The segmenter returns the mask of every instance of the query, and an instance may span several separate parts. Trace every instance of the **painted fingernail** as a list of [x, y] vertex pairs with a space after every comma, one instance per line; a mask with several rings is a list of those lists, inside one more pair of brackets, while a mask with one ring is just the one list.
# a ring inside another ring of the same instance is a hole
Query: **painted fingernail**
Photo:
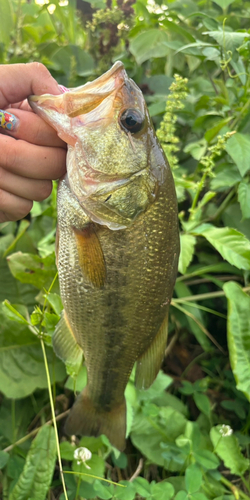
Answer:
[[0, 127], [7, 130], [12, 131], [13, 131], [16, 126], [18, 122], [18, 120], [16, 116], [4, 110], [0, 110]]
[[58, 84], [59, 88], [63, 94], [64, 93], [69, 92], [69, 89], [64, 86], [59, 84], [59, 86]]

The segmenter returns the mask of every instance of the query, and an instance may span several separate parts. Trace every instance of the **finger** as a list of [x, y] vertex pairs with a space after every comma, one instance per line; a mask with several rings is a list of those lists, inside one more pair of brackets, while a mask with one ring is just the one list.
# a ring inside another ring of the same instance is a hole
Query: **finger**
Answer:
[[57, 179], [63, 176], [66, 171], [66, 150], [61, 148], [41, 146], [34, 145], [22, 140], [16, 140], [13, 138], [6, 135], [0, 134], [0, 149], [1, 153], [0, 160], [0, 166], [6, 170], [20, 176], [33, 179]]
[[0, 222], [13, 221], [19, 220], [26, 216], [30, 211], [33, 205], [32, 201], [19, 197], [13, 194], [0, 189]]
[[45, 66], [41, 63], [33, 62], [34, 63], [7, 65], [0, 65], [0, 108], [4, 108], [8, 107], [8, 104], [17, 103], [25, 99], [30, 95], [35, 94], [39, 95], [47, 93], [57, 95], [61, 93], [58, 85]]
[[22, 198], [30, 200], [41, 201], [45, 199], [50, 195], [52, 188], [52, 182], [49, 180], [44, 180], [30, 179], [19, 176], [12, 173], [0, 167], [0, 190], [6, 191]]
[[46, 146], [61, 147], [66, 149], [66, 143], [59, 138], [55, 130], [37, 115], [31, 111], [23, 111], [16, 108], [13, 115], [13, 109], [12, 109], [0, 110], [0, 129], [9, 134], [17, 139], [21, 139], [34, 144]]

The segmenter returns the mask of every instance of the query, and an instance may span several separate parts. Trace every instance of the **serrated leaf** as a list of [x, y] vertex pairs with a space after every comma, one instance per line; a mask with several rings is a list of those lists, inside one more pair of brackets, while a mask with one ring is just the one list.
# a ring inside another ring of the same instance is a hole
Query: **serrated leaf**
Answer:
[[180, 237], [180, 248], [181, 248], [179, 260], [178, 270], [183, 274], [185, 274], [187, 268], [192, 260], [194, 252], [194, 250], [196, 242], [196, 238], [193, 236], [189, 234], [181, 234]]
[[238, 190], [238, 201], [239, 201], [242, 213], [243, 219], [247, 219], [250, 218], [250, 184], [247, 183], [243, 181], [239, 183]]
[[232, 228], [227, 227], [223, 228], [219, 228], [215, 227], [210, 224], [203, 224], [195, 229], [194, 233], [202, 236], [206, 238], [216, 249], [221, 255], [221, 256], [231, 264], [240, 269], [250, 270], [250, 241], [243, 234], [236, 230]]
[[233, 434], [228, 436], [223, 436], [220, 432], [222, 425], [217, 426], [212, 428], [210, 432], [210, 436], [215, 450], [214, 452], [224, 461], [225, 466], [229, 468], [232, 474], [242, 476], [249, 466], [249, 460], [244, 457], [240, 450], [239, 444], [237, 438]]
[[202, 482], [202, 474], [201, 470], [196, 464], [192, 464], [187, 467], [185, 474], [185, 480], [186, 488], [189, 494], [195, 493], [196, 492], [200, 489]]
[[250, 136], [247, 134], [242, 134], [237, 132], [227, 141], [226, 148], [227, 153], [229, 154], [237, 166], [241, 175], [243, 177], [250, 168]]
[[46, 495], [50, 485], [54, 470], [56, 458], [56, 441], [54, 428], [46, 425], [47, 426], [42, 427], [33, 441], [27, 456], [26, 459], [24, 468], [15, 486], [10, 495], [9, 500], [45, 500]]
[[157, 29], [150, 29], [145, 32], [141, 33], [131, 40], [130, 45], [130, 51], [135, 57], [136, 61], [139, 65], [152, 57], [163, 57], [167, 55], [169, 51], [169, 49], [166, 44], [168, 40], [168, 36], [164, 31]]
[[250, 370], [250, 346], [249, 342], [250, 322], [250, 297], [242, 289], [239, 285], [234, 282], [229, 282], [223, 286], [228, 302], [228, 315], [227, 330], [229, 353], [230, 361], [233, 373], [236, 380], [237, 389], [242, 391], [250, 402], [250, 380], [249, 376]]

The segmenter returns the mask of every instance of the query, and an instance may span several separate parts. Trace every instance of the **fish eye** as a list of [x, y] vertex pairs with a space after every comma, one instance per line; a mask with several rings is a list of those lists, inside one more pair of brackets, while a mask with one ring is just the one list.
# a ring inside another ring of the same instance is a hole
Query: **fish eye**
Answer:
[[124, 111], [123, 111], [120, 117], [120, 121], [122, 128], [123, 128], [127, 131], [132, 133], [136, 133], [140, 131], [143, 128], [144, 124], [144, 117], [139, 110], [135, 109], [128, 109]]

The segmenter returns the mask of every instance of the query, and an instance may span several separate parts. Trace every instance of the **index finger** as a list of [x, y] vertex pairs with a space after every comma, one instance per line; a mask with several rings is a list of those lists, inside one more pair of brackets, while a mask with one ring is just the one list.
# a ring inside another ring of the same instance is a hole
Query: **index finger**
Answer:
[[35, 94], [39, 95], [48, 93], [56, 95], [61, 94], [58, 84], [44, 65], [37, 62], [33, 62], [31, 63], [23, 64], [23, 63], [11, 65], [0, 65], [0, 108], [5, 108], [12, 103], [16, 103], [25, 99], [31, 94]]

